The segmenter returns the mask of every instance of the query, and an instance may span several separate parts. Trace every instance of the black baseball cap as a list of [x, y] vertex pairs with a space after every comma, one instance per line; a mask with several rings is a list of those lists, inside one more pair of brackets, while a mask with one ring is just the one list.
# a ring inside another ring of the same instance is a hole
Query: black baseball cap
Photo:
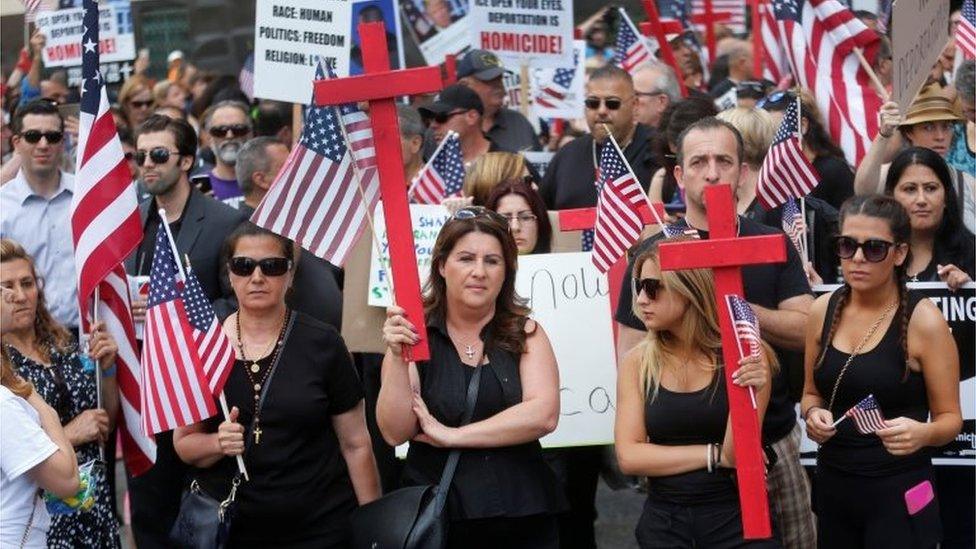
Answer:
[[456, 69], [458, 78], [463, 78], [469, 76], [473, 76], [479, 80], [484, 81], [488, 81], [493, 80], [501, 76], [506, 72], [497, 56], [493, 53], [485, 50], [477, 49], [472, 49], [462, 59], [458, 61]]
[[461, 109], [462, 110], [475, 110], [480, 114], [484, 113], [483, 103], [477, 93], [466, 86], [457, 84], [444, 88], [438, 95], [433, 102], [418, 109], [421, 115], [425, 118], [430, 118], [437, 114], [444, 114]]

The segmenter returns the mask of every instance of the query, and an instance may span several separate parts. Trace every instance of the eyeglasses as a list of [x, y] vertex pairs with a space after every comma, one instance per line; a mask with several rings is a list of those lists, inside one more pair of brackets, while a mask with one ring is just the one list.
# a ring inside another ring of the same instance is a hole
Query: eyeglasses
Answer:
[[537, 216], [529, 212], [520, 212], [516, 214], [498, 214], [506, 219], [509, 224], [516, 220], [523, 225], [533, 223], [538, 219]]
[[634, 297], [638, 296], [642, 290], [650, 300], [656, 300], [659, 292], [662, 286], [662, 282], [660, 279], [652, 278], [645, 278], [641, 279], [633, 278], [634, 286]]
[[429, 119], [439, 124], [443, 124], [456, 115], [461, 114], [467, 112], [467, 110], [456, 110], [451, 112], [443, 113], [434, 113]]
[[135, 153], [131, 151], [128, 151], [124, 153], [124, 158], [128, 161], [132, 161], [135, 157]]
[[56, 144], [62, 141], [64, 135], [62, 131], [52, 131], [44, 132], [37, 130], [28, 130], [20, 133], [20, 135], [28, 144], [38, 144], [42, 137], [46, 139], [49, 144]]
[[141, 101], [132, 100], [128, 102], [131, 106], [139, 109], [143, 109], [148, 108], [152, 106], [154, 102], [153, 100], [149, 100]]
[[260, 267], [261, 271], [264, 276], [268, 276], [275, 277], [284, 275], [290, 270], [292, 263], [291, 259], [280, 257], [271, 257], [258, 260], [249, 257], [241, 256], [236, 256], [231, 259], [228, 265], [230, 270], [234, 275], [244, 277], [251, 276], [257, 267]]
[[863, 257], [869, 262], [876, 263], [884, 260], [888, 255], [890, 249], [896, 245], [894, 243], [880, 239], [869, 239], [863, 242], [859, 242], [852, 237], [844, 236], [840, 236], [835, 238], [835, 249], [839, 258], [848, 260], [854, 257], [859, 249], [862, 249]]
[[183, 156], [177, 151], [171, 151], [163, 147], [156, 147], [147, 152], [143, 150], [136, 150], [134, 157], [137, 165], [142, 167], [147, 157], [155, 164], [166, 164], [172, 155], [178, 155]]
[[602, 102], [606, 106], [608, 110], [614, 111], [620, 109], [624, 100], [620, 98], [612, 97], [608, 98], [592, 97], [588, 97], [583, 101], [587, 109], [594, 110], [599, 109]]
[[459, 220], [472, 219], [481, 217], [488, 218], [492, 220], [503, 224], [507, 227], [509, 222], [508, 218], [490, 209], [480, 206], [467, 206], [469, 207], [462, 208], [455, 212], [451, 219], [454, 220]]
[[756, 108], [765, 108], [778, 105], [779, 103], [795, 101], [796, 97], [792, 92], [784, 91], [777, 91], [757, 101]]
[[251, 130], [250, 126], [243, 124], [234, 124], [232, 125], [221, 125], [212, 127], [208, 130], [211, 136], [217, 138], [221, 138], [226, 136], [229, 131], [234, 137], [245, 137]]

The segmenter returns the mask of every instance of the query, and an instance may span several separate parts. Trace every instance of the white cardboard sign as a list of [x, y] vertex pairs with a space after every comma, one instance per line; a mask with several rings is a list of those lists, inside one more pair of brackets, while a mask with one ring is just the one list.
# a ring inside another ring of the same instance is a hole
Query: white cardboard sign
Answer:
[[[82, 41], [84, 31], [83, 26], [84, 8], [71, 8], [61, 10], [39, 13], [36, 22], [37, 26], [46, 36], [45, 46], [42, 52], [45, 67], [67, 67], [81, 65], [84, 48]], [[120, 32], [115, 6], [104, 4], [99, 9], [99, 44], [100, 62], [105, 63], [110, 62], [131, 60], [136, 57], [135, 40], [131, 27], [125, 32]]]
[[[440, 229], [450, 216], [446, 208], [439, 205], [427, 205], [411, 204], [410, 209], [418, 267], [421, 285], [425, 283], [428, 276], [433, 247]], [[381, 250], [376, 250], [376, 245], [372, 246], [370, 261], [367, 305], [385, 307], [391, 304], [388, 268], [390, 264], [384, 213], [381, 202], [376, 205], [373, 218], [378, 244]]]
[[492, 51], [505, 61], [536, 66], [564, 67], [573, 65], [573, 0], [471, 0], [471, 43], [473, 48]]

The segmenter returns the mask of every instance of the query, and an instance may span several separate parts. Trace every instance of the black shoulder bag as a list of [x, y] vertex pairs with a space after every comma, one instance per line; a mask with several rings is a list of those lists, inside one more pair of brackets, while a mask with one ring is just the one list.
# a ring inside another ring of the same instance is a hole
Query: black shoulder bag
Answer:
[[[182, 498], [177, 518], [170, 532], [170, 540], [178, 547], [189, 549], [224, 549], [227, 545], [235, 507], [236, 492], [242, 481], [242, 474], [238, 471], [232, 479], [230, 492], [226, 500], [220, 501], [205, 492], [194, 479]], [[272, 364], [258, 401], [254, 416], [258, 416], [264, 402], [291, 330], [294, 315], [290, 315], [280, 349]], [[250, 447], [250, 437], [245, 436], [244, 457]], [[253, 417], [248, 433], [254, 428]]]
[[[444, 513], [447, 497], [459, 460], [462, 449], [453, 449], [447, 459], [438, 485], [424, 485], [398, 489], [356, 509], [351, 516], [352, 549], [441, 549], [446, 547], [448, 520]], [[460, 426], [466, 425], [471, 421], [477, 399], [483, 366], [477, 366], [467, 387], [465, 411]]]

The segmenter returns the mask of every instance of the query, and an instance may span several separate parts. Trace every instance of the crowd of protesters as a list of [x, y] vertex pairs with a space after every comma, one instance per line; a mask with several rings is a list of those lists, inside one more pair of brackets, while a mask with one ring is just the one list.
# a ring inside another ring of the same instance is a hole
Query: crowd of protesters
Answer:
[[[416, 320], [392, 305], [381, 333], [386, 354], [349, 353], [340, 333], [344, 270], [247, 221], [272, 187], [299, 135], [291, 105], [247, 96], [235, 77], [197, 69], [175, 51], [166, 75], [153, 79], [144, 57], [112, 96], [112, 112], [139, 201], [143, 241], [124, 264], [130, 277], [151, 276], [156, 235], [168, 225], [177, 252], [190, 264], [237, 354], [225, 391], [231, 414], [156, 435], [156, 462], [147, 473], [126, 478], [132, 536], [138, 548], [168, 547], [184, 492], [192, 487], [221, 498], [238, 491], [230, 547], [346, 547], [352, 511], [401, 486], [436, 483], [455, 449], [462, 449], [447, 503], [448, 547], [595, 548], [596, 490], [602, 472], [626, 475], [619, 485], [647, 493], [635, 536], [640, 547], [929, 547], [973, 544], [972, 517], [943, 525], [937, 496], [947, 481], [936, 476], [930, 455], [961, 431], [958, 352], [942, 313], [907, 282], [944, 282], [953, 292], [976, 278], [976, 72], [973, 60], [956, 60], [950, 42], [917, 97], [903, 105], [886, 101], [879, 114], [879, 130], [860, 165], [851, 166], [809, 91], [754, 74], [750, 38], [719, 26], [718, 57], [707, 67], [684, 35], [671, 38], [681, 72], [655, 59], [629, 73], [613, 64], [611, 10], [600, 10], [579, 26], [586, 40], [585, 116], [575, 121], [535, 120], [506, 103], [505, 70], [492, 52], [470, 49], [457, 63], [457, 84], [397, 106], [405, 180], [413, 181], [448, 132], [457, 133], [466, 174], [461, 196], [444, 200], [451, 214], [435, 243], [423, 300], [432, 358], [410, 363], [400, 349], [416, 341]], [[100, 323], [80, 342], [71, 222], [78, 117], [65, 107], [79, 101], [64, 72], [43, 67], [44, 34], [35, 33], [4, 81], [0, 222], [3, 448], [1, 545], [13, 547], [121, 547], [113, 473], [101, 467], [85, 478], [96, 485], [92, 510], [49, 518], [37, 490], [68, 498], [79, 490], [79, 466], [105, 455], [112, 464], [119, 403], [115, 362], [118, 346]], [[632, 250], [614, 317], [619, 360], [614, 453], [599, 445], [544, 450], [538, 440], [558, 427], [560, 373], [545, 327], [534, 321], [513, 288], [518, 255], [550, 253], [555, 235], [548, 211], [597, 206], [598, 157], [612, 135], [651, 202], [665, 204], [667, 231], [650, 225]], [[712, 275], [709, 270], [662, 271], [658, 246], [669, 233], [679, 241], [709, 237], [705, 188], [728, 182], [735, 192], [739, 236], [782, 234], [782, 208], [766, 209], [756, 196], [760, 169], [788, 106], [798, 103], [802, 153], [816, 170], [819, 185], [804, 199], [808, 257], [789, 245], [785, 263], [743, 267], [744, 295], [755, 311], [764, 341], [760, 354], [724, 365]], [[726, 391], [725, 367], [734, 367], [733, 383], [756, 391], [774, 537], [744, 541], [735, 474], [736, 456]], [[887, 417], [884, 427], [866, 436], [838, 417], [872, 393]], [[887, 36], [870, 65], [889, 90], [893, 63]], [[800, 463], [801, 426], [820, 449], [813, 478]], [[918, 486], [935, 486], [932, 501], [908, 513], [905, 494]], [[521, 153], [542, 150], [555, 153], [542, 175]], [[138, 324], [146, 319], [146, 295], [133, 295], [132, 316]], [[244, 456], [252, 478], [238, 487], [236, 457]], [[841, 287], [815, 299], [812, 286], [827, 282]], [[411, 442], [405, 461], [395, 459], [393, 446]], [[734, 90], [737, 104], [723, 109], [716, 101]], [[876, 16], [856, 13], [872, 30]]]

